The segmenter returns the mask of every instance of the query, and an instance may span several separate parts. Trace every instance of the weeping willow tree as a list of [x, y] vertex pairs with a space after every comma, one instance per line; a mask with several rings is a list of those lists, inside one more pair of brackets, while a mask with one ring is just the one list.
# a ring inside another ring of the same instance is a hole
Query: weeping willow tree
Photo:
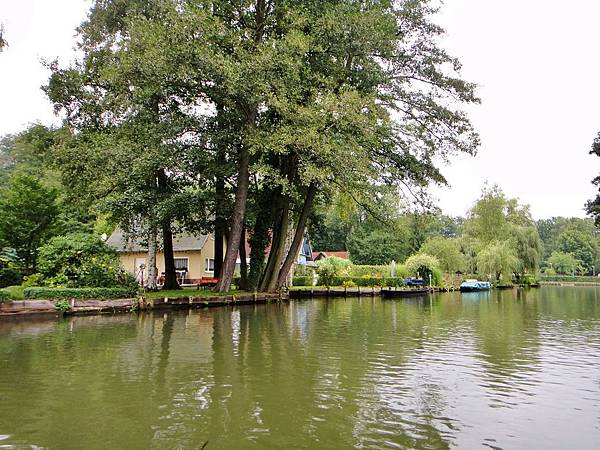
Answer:
[[498, 281], [505, 279], [511, 280], [513, 273], [518, 272], [521, 268], [521, 263], [514, 249], [507, 240], [502, 242], [493, 242], [484, 247], [478, 254], [476, 259], [477, 263], [477, 269], [479, 274], [492, 276]]

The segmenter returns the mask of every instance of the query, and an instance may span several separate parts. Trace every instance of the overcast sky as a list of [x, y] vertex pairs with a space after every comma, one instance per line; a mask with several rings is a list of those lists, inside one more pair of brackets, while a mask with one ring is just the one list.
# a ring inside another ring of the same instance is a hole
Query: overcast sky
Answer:
[[[523, 203], [530, 204], [535, 218], [558, 216], [584, 216], [583, 203], [596, 194], [590, 180], [600, 172], [600, 159], [587, 154], [593, 139], [600, 128], [600, 117], [596, 112], [600, 105], [600, 40], [597, 35], [597, 24], [600, 17], [600, 1], [594, 0], [447, 0], [437, 21], [449, 31], [444, 41], [445, 47], [463, 62], [463, 77], [478, 84], [482, 104], [468, 110], [483, 143], [476, 158], [461, 156], [453, 159], [451, 165], [442, 168], [452, 187], [432, 191], [443, 211], [448, 214], [463, 216], [478, 196], [484, 183], [497, 183], [510, 197], [519, 197]], [[17, 132], [31, 122], [56, 123], [51, 106], [39, 88], [47, 79], [48, 73], [41, 65], [40, 58], [53, 59], [57, 57], [64, 63], [73, 58], [74, 29], [83, 19], [92, 2], [81, 0], [0, 0], [0, 21], [4, 26], [9, 48], [0, 54], [0, 135]]]

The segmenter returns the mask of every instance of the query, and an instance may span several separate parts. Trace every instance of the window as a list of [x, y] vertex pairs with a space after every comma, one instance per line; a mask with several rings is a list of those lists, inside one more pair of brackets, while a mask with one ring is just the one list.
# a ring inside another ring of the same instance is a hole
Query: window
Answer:
[[189, 258], [185, 257], [181, 257], [177, 258], [178, 257], [174, 258], [175, 268], [178, 271], [189, 271]]
[[205, 272], [214, 272], [214, 258], [205, 258]]

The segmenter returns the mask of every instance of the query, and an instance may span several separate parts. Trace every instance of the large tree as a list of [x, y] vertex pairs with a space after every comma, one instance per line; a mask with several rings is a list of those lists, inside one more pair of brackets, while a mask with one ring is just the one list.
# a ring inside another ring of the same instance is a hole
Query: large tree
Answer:
[[63, 147], [58, 159], [71, 186], [90, 195], [99, 209], [106, 212], [130, 234], [148, 243], [149, 252], [148, 271], [150, 285], [156, 279], [154, 257], [158, 235], [162, 236], [161, 240], [165, 262], [165, 288], [177, 288], [173, 251], [174, 223], [186, 222], [192, 212], [186, 207], [194, 203], [195, 191], [188, 186], [197, 186], [194, 174], [190, 175], [189, 168], [198, 166], [193, 149], [197, 142], [202, 114], [197, 111], [199, 97], [186, 97], [187, 89], [194, 83], [189, 74], [180, 70], [187, 55], [182, 57], [182, 49], [191, 39], [180, 20], [176, 2], [161, 1], [143, 2], [97, 1], [92, 8], [89, 17], [79, 28], [81, 60], [69, 68], [61, 69], [55, 63], [51, 65], [53, 73], [46, 90], [58, 109], [65, 111], [68, 125], [75, 131], [71, 144]]
[[[322, 192], [340, 192], [362, 203], [375, 186], [389, 186], [420, 196], [429, 182], [445, 182], [433, 162], [457, 152], [474, 153], [479, 141], [466, 116], [457, 106], [476, 101], [473, 85], [458, 78], [460, 63], [437, 45], [443, 30], [430, 20], [436, 10], [428, 0], [357, 2], [349, 0], [303, 1], [247, 0], [131, 1], [104, 0], [95, 2], [88, 20], [80, 27], [82, 61], [65, 71], [55, 66], [48, 93], [65, 112], [78, 140], [70, 159], [84, 147], [89, 149], [75, 172], [95, 166], [105, 195], [120, 221], [141, 217], [152, 226], [162, 228], [165, 247], [169, 241], [169, 227], [177, 218], [177, 193], [204, 186], [214, 193], [214, 230], [228, 239], [217, 290], [229, 289], [246, 228], [253, 244], [250, 273], [261, 289], [274, 290], [284, 283], [302, 241], [314, 204], [323, 201]], [[270, 242], [269, 258], [265, 261], [265, 249]]]
[[[477, 269], [484, 268], [486, 274], [506, 272], [508, 266], [519, 277], [525, 273], [534, 273], [538, 270], [543, 251], [542, 245], [536, 225], [531, 216], [528, 206], [520, 204], [517, 199], [507, 198], [498, 186], [485, 187], [482, 194], [470, 211], [465, 224], [465, 232], [477, 255]], [[512, 264], [512, 259], [508, 255], [516, 256], [518, 263]], [[490, 271], [494, 266], [502, 267], [502, 270]], [[480, 252], [484, 255], [480, 258]]]
[[14, 250], [19, 262], [23, 269], [23, 273], [27, 275], [35, 272], [37, 255], [39, 246], [48, 238], [52, 236], [54, 224], [58, 216], [57, 195], [57, 189], [45, 185], [39, 180], [29, 175], [13, 173], [6, 186], [0, 189], [0, 243]]
[[[592, 181], [593, 185], [597, 187], [599, 192], [594, 199], [591, 200], [586, 203], [586, 209], [589, 215], [593, 217], [597, 226], [600, 226], [600, 176], [596, 176]], [[595, 155], [600, 157], [600, 132], [594, 140], [590, 151], [590, 154]]]

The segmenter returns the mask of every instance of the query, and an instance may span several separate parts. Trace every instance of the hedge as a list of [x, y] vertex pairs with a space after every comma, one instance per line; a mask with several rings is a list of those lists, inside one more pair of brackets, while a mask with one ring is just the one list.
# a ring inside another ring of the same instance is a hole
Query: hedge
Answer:
[[[397, 277], [393, 278], [389, 277], [333, 277], [330, 286], [345, 286], [343, 284], [364, 287], [399, 287], [404, 286], [404, 282], [402, 278]], [[312, 286], [313, 282], [313, 277], [293, 277], [293, 286]]]
[[540, 277], [540, 281], [559, 282], [583, 282], [600, 283], [600, 277], [588, 276], [575, 276], [575, 277], [567, 275], [557, 275], [549, 276], [543, 275]]
[[313, 284], [313, 277], [311, 276], [294, 276], [292, 279], [292, 285], [295, 286], [312, 286]]
[[28, 299], [68, 299], [72, 298], [83, 299], [105, 299], [128, 298], [136, 296], [138, 292], [136, 288], [126, 287], [102, 288], [59, 288], [37, 287], [31, 287], [24, 290], [24, 296]]

